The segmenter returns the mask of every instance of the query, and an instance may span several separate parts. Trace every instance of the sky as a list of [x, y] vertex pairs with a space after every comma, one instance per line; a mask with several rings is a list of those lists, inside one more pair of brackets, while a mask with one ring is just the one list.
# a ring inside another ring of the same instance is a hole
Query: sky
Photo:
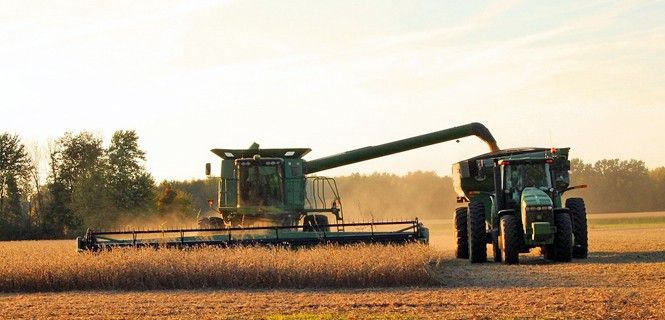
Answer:
[[[158, 180], [204, 178], [204, 163], [220, 164], [210, 148], [245, 148], [255, 141], [263, 147], [312, 147], [309, 160], [365, 146], [379, 144], [477, 121], [487, 125], [502, 148], [527, 146], [572, 147], [571, 155], [590, 163], [604, 158], [641, 159], [652, 169], [665, 164], [665, 1], [192, 1], [31, 1], [0, 1], [0, 132], [16, 133], [26, 142], [44, 145], [68, 132], [91, 131], [108, 141], [115, 130], [135, 129], [147, 154], [146, 167]], [[452, 163], [488, 151], [485, 144], [473, 136], [456, 143], [450, 142], [321, 172], [325, 175], [382, 172], [402, 174], [423, 169], [449, 176]]]

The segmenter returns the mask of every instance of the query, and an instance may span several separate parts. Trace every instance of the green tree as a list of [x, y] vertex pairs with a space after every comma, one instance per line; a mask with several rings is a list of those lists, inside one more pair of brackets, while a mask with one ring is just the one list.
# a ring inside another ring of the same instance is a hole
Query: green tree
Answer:
[[147, 172], [143, 164], [145, 160], [145, 152], [140, 149], [138, 145], [138, 136], [134, 130], [126, 131], [121, 130], [115, 132], [112, 137], [111, 143], [107, 152], [109, 165], [108, 180], [111, 198], [115, 207], [125, 213], [140, 210], [144, 212], [150, 209], [154, 196], [154, 180], [151, 175]]
[[[92, 213], [99, 198], [92, 198], [84, 194], [89, 193], [105, 194], [107, 190], [96, 183], [85, 184], [84, 182], [97, 182], [99, 176], [103, 175], [106, 165], [101, 139], [89, 132], [82, 132], [76, 135], [68, 132], [56, 141], [50, 153], [50, 165], [51, 169], [48, 187], [51, 195], [47, 222], [53, 235], [57, 237], [67, 235], [78, 234], [86, 217]], [[83, 198], [91, 202], [81, 202]], [[78, 199], [73, 205], [72, 199]]]
[[30, 159], [25, 149], [18, 136], [5, 133], [0, 134], [0, 228], [2, 228], [0, 238], [16, 238], [21, 236], [20, 233], [25, 229], [27, 213], [23, 211], [22, 204], [26, 199], [29, 192], [27, 187], [29, 179], [31, 166]]
[[651, 203], [653, 204], [650, 209], [654, 211], [658, 211], [665, 210], [665, 167], [659, 167], [650, 171], [649, 175], [651, 181], [650, 185]]
[[571, 174], [573, 185], [580, 184], [590, 185], [588, 189], [572, 191], [566, 195], [570, 197], [575, 196], [583, 196], [591, 212], [630, 212], [652, 210], [656, 207], [648, 195], [653, 191], [651, 187], [651, 180], [648, 169], [643, 161], [635, 160], [605, 159], [598, 161], [593, 165], [587, 164], [578, 159], [572, 159], [571, 164]]
[[208, 202], [211, 199], [216, 202], [217, 200], [217, 193], [218, 181], [213, 178], [183, 181], [169, 181], [168, 183], [172, 189], [183, 191], [191, 195], [193, 208], [197, 211], [204, 212], [210, 210]]
[[163, 181], [158, 188], [159, 191], [155, 200], [156, 202], [157, 214], [162, 216], [169, 215], [174, 215], [194, 219], [198, 211], [194, 208], [193, 204], [192, 195], [182, 190], [174, 188], [169, 182]]

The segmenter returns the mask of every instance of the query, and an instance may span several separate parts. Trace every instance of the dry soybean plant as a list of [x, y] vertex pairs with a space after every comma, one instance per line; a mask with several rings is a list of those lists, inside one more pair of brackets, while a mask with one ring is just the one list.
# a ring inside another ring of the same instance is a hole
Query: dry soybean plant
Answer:
[[98, 253], [75, 253], [71, 241], [26, 241], [0, 243], [0, 292], [18, 292], [117, 289], [125, 290], [222, 288], [333, 288], [411, 286], [429, 286], [437, 283], [431, 267], [439, 261], [439, 255], [426, 245], [376, 245], [324, 246], [298, 249], [251, 247], [222, 248], [208, 247], [185, 250], [169, 249], [119, 249]]

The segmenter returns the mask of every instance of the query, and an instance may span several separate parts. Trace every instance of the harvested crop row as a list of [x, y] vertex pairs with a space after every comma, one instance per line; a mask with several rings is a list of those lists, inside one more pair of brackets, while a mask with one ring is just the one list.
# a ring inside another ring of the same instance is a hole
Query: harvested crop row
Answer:
[[431, 265], [437, 263], [436, 253], [427, 246], [414, 244], [405, 246], [361, 245], [344, 247], [328, 246], [294, 250], [279, 248], [247, 247], [229, 248], [200, 248], [189, 250], [120, 249], [96, 254], [73, 252], [70, 242], [54, 241], [14, 242], [0, 244], [0, 291], [7, 292], [59, 291], [72, 290], [121, 289], [126, 290], [212, 288], [288, 288], [422, 286], [436, 283], [434, 274], [430, 271]]

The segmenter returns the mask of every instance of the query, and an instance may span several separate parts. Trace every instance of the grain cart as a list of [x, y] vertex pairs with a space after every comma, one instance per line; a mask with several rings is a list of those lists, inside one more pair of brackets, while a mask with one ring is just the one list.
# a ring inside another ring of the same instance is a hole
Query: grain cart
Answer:
[[[292, 148], [262, 149], [255, 143], [247, 149], [216, 149], [210, 150], [222, 159], [218, 192], [218, 207], [214, 214], [200, 216], [198, 228], [190, 229], [107, 231], [88, 230], [86, 235], [77, 239], [78, 250], [96, 250], [115, 247], [163, 246], [181, 247], [203, 245], [285, 244], [294, 246], [324, 243], [399, 243], [411, 241], [428, 242], [428, 230], [417, 219], [404, 221], [349, 223], [344, 222], [342, 202], [334, 179], [311, 175], [320, 171], [389, 155], [426, 146], [475, 135], [487, 143], [491, 151], [499, 151], [495, 140], [487, 128], [478, 122], [374, 146], [357, 149], [314, 160], [302, 159], [311, 150], [307, 148]], [[206, 173], [211, 174], [211, 165], [206, 164]]]
[[587, 224], [585, 204], [582, 198], [568, 198], [562, 206], [563, 194], [569, 190], [586, 187], [585, 185], [569, 187], [570, 162], [568, 158], [569, 148], [521, 148], [493, 152], [462, 161], [453, 165], [453, 179], [459, 202], [469, 202], [468, 207], [461, 207], [455, 210], [454, 220], [457, 243], [456, 257], [467, 258], [473, 263], [483, 262], [487, 261], [486, 244], [492, 244], [494, 261], [515, 264], [519, 263], [519, 253], [527, 253], [531, 248], [540, 247], [546, 259], [564, 262], [571, 261], [571, 258], [586, 258], [588, 253]]

